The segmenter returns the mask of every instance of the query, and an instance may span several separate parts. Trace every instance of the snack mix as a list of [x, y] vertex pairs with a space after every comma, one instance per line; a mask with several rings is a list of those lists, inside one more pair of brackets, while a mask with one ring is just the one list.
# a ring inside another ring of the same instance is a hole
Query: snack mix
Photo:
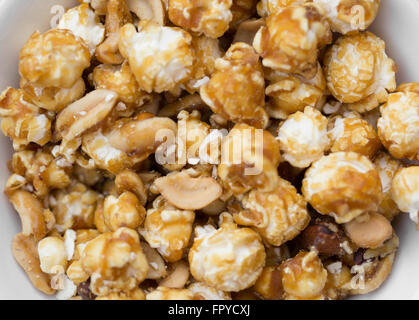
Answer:
[[419, 227], [419, 83], [396, 84], [397, 64], [387, 55], [384, 41], [367, 30], [379, 11], [380, 0], [101, 0], [79, 0], [80, 4], [62, 15], [56, 27], [44, 32], [34, 31], [19, 53], [20, 88], [6, 88], [0, 95], [1, 131], [12, 140], [14, 152], [8, 166], [11, 172], [4, 191], [21, 220], [22, 230], [12, 241], [13, 255], [37, 290], [60, 299], [132, 300], [181, 299], [294, 299], [336, 300], [374, 291], [389, 277], [399, 244], [391, 221], [404, 212]]

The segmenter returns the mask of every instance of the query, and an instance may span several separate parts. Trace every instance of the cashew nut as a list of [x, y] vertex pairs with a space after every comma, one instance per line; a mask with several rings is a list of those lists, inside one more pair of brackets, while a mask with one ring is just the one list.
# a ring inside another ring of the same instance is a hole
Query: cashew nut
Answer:
[[365, 248], [378, 248], [387, 240], [392, 236], [393, 230], [390, 222], [385, 217], [380, 214], [376, 213], [369, 213], [369, 219], [367, 220], [360, 221], [360, 219], [355, 219], [349, 222], [344, 225], [345, 231], [354, 243], [360, 247]]
[[175, 263], [174, 263], [172, 267], [173, 268], [170, 274], [160, 282], [159, 281], [159, 286], [178, 289], [184, 288], [190, 276], [188, 264], [184, 261], [179, 261]]
[[119, 52], [118, 44], [119, 42], [119, 30], [124, 24], [132, 22], [132, 17], [128, 8], [125, 0], [108, 0], [107, 2], [105, 27], [106, 31], [107, 38], [102, 44], [97, 47], [96, 52], [96, 56], [99, 61], [103, 63], [112, 64], [122, 64], [124, 59]]
[[160, 24], [160, 25], [164, 25], [165, 19], [165, 10], [161, 1], [162, 0], [126, 0], [129, 10], [135, 13], [140, 20], [151, 20], [156, 22]]
[[9, 199], [18, 213], [20, 217], [22, 226], [22, 234], [26, 236], [33, 235], [36, 241], [44, 238], [47, 232], [47, 228], [45, 222], [43, 213], [44, 209], [40, 200], [36, 198], [33, 194], [27, 191], [22, 190], [18, 190], [10, 195]]
[[115, 184], [118, 192], [121, 193], [125, 191], [130, 191], [136, 195], [141, 204], [141, 205], [145, 206], [147, 199], [147, 191], [142, 180], [135, 172], [128, 169], [125, 170], [118, 174], [115, 179]]
[[164, 277], [166, 277], [167, 273], [165, 262], [156, 249], [152, 248], [149, 244], [144, 241], [141, 242], [141, 247], [147, 259], [149, 266], [149, 270], [146, 278], [149, 279], [160, 279]]
[[265, 25], [265, 20], [261, 18], [259, 19], [252, 19], [244, 21], [239, 25], [236, 33], [233, 40], [233, 43], [239, 42], [243, 42], [249, 44], [249, 45], [253, 45], [253, 41], [255, 36], [257, 32], [260, 28], [261, 27]]
[[14, 257], [18, 264], [21, 266], [28, 276], [33, 285], [39, 290], [44, 293], [50, 295], [56, 291], [50, 287], [50, 278], [48, 274], [43, 273], [40, 267], [40, 262], [37, 249], [37, 244], [35, 239], [31, 236], [25, 235], [22, 233], [18, 233], [14, 238], [12, 244], [12, 249]]
[[192, 177], [186, 172], [180, 172], [156, 179], [154, 183], [159, 191], [166, 200], [178, 208], [188, 210], [197, 210], [205, 207], [220, 197], [222, 193], [222, 188], [218, 182], [214, 178], [201, 176], [196, 178]]
[[184, 110], [188, 111], [197, 110], [195, 109], [201, 110], [208, 109], [207, 105], [203, 101], [198, 93], [195, 94], [184, 96], [172, 103], [166, 104], [159, 112], [159, 116], [166, 117], [173, 117], [177, 115], [180, 111]]

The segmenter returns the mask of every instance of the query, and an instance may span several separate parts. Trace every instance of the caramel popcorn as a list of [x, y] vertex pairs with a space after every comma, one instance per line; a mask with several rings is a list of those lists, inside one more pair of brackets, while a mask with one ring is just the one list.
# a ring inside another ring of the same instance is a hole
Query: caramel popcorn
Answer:
[[400, 159], [405, 158], [419, 161], [419, 83], [408, 83], [399, 86], [396, 93], [390, 94], [387, 103], [381, 107], [381, 116], [378, 121], [378, 134], [383, 144], [393, 157]]
[[263, 71], [258, 56], [254, 51], [252, 47], [243, 43], [235, 43], [228, 50], [224, 58], [215, 60], [215, 72], [213, 73], [209, 82], [201, 87], [200, 92], [202, 98], [212, 111], [233, 122], [243, 122], [258, 128], [265, 128], [268, 120], [268, 116], [264, 108], [265, 103], [264, 96], [264, 84]]
[[281, 10], [286, 7], [293, 5], [300, 5], [309, 2], [311, 2], [311, 0], [260, 0], [257, 5], [257, 12], [259, 16], [263, 17], [267, 17], [273, 13], [277, 12]]
[[7, 88], [0, 96], [0, 116], [2, 117], [1, 124], [1, 129], [4, 134], [12, 139], [14, 150], [20, 150], [32, 142], [42, 146], [49, 142], [51, 139], [51, 121], [39, 108], [28, 101], [29, 99], [22, 89]]
[[374, 163], [378, 171], [382, 187], [383, 198], [378, 208], [378, 212], [386, 217], [391, 220], [400, 213], [399, 209], [393, 199], [392, 194], [392, 182], [395, 175], [401, 164], [399, 161], [393, 158], [385, 152], [379, 152], [375, 158]]
[[278, 134], [278, 140], [279, 140], [283, 158], [291, 164], [292, 166], [302, 168], [309, 167], [311, 163], [317, 160], [323, 156], [324, 152], [328, 147], [330, 143], [327, 132], [327, 118], [322, 115], [318, 110], [310, 107], [305, 107], [304, 113], [299, 111], [289, 116], [279, 129]]
[[88, 4], [84, 3], [79, 6], [69, 9], [60, 19], [57, 28], [62, 29], [70, 30], [75, 36], [79, 37], [84, 40], [88, 47], [90, 51], [90, 55], [93, 56], [95, 52], [97, 46], [104, 40], [105, 32], [105, 28], [98, 17], [93, 10], [90, 9]]
[[278, 185], [274, 191], [270, 192], [262, 192], [254, 190], [245, 195], [241, 203], [242, 208], [239, 212], [234, 214], [234, 221], [240, 225], [250, 226], [260, 233], [263, 238], [270, 244], [274, 246], [279, 246], [288, 241], [294, 238], [308, 225], [310, 218], [306, 208], [306, 202], [291, 183], [283, 179], [279, 179]]
[[334, 217], [337, 223], [343, 223], [348, 222], [365, 212], [377, 210], [382, 198], [381, 184], [378, 172], [373, 163], [366, 157], [354, 152], [337, 152], [323, 157], [312, 165], [305, 174], [303, 182], [302, 191], [305, 198], [319, 213]]
[[152, 248], [156, 248], [159, 252], [167, 261], [172, 262], [180, 260], [183, 256], [186, 247], [188, 246], [190, 237], [192, 232], [192, 227], [195, 217], [195, 212], [188, 210], [180, 210], [170, 205], [164, 200], [161, 198], [157, 198], [153, 203], [153, 208], [148, 210], [144, 224], [144, 226], [140, 229], [140, 233]]
[[40, 262], [40, 266], [42, 271], [49, 274], [53, 274], [62, 273], [65, 271], [67, 264], [67, 258], [64, 241], [58, 237], [51, 236], [43, 239], [38, 243], [38, 251]]
[[319, 4], [323, 9], [330, 23], [332, 31], [344, 34], [355, 31], [362, 31], [368, 28], [374, 20], [378, 12], [380, 4], [380, 0], [337, 0], [333, 1], [325, 0], [315, 0], [312, 2]]
[[332, 42], [332, 33], [328, 23], [322, 15], [321, 9], [313, 4], [309, 3], [304, 5], [289, 6], [277, 12], [272, 13], [266, 20], [266, 26], [261, 28], [256, 35], [254, 40], [253, 45], [256, 50], [263, 58], [262, 62], [264, 66], [286, 73], [294, 73], [299, 74], [308, 79], [313, 78], [317, 71], [317, 61], [318, 49]]
[[353, 110], [360, 112], [364, 112], [372, 110], [388, 99], [388, 93], [396, 90], [396, 83], [395, 79], [396, 67], [394, 61], [387, 56], [385, 50], [385, 42], [370, 32], [363, 32], [340, 37], [336, 42], [326, 53], [324, 59], [325, 74], [328, 88], [335, 98], [341, 102], [346, 104]]
[[231, 300], [231, 296], [230, 293], [219, 290], [209, 286], [202, 282], [194, 282], [188, 286], [188, 290], [193, 294], [195, 299], [210, 300]]
[[43, 34], [36, 32], [31, 36], [23, 48], [20, 52], [19, 69], [20, 75], [32, 83], [46, 87], [50, 87], [71, 88], [74, 84], [81, 76], [83, 72], [90, 64], [90, 55], [89, 50], [84, 41], [76, 36], [70, 30], [52, 29]]
[[190, 79], [193, 66], [193, 60], [192, 37], [185, 31], [178, 28], [161, 26], [154, 22], [150, 21], [141, 21], [138, 26], [138, 32], [132, 24], [128, 24], [121, 28], [120, 32], [119, 47], [120, 52], [129, 62], [131, 69], [135, 76], [141, 89], [149, 93], [153, 91], [160, 93], [164, 91], [173, 90], [177, 85], [181, 84]]
[[231, 0], [169, 0], [168, 12], [170, 21], [176, 25], [199, 34], [203, 34], [212, 38], [219, 38], [226, 32], [233, 17], [231, 10], [230, 11], [233, 1]]
[[326, 83], [321, 66], [318, 63], [316, 75], [311, 79], [305, 79], [304, 77], [294, 74], [287, 74], [270, 69], [265, 70], [265, 78], [270, 81], [270, 85], [266, 89], [266, 95], [270, 97], [266, 107], [268, 113], [271, 117], [279, 119], [286, 119], [288, 115], [292, 114], [298, 111], [303, 111], [306, 106], [310, 106], [314, 108], [318, 108], [322, 107], [325, 101], [325, 95]]
[[256, 232], [248, 228], [239, 228], [234, 223], [231, 215], [222, 213], [221, 218], [221, 227], [217, 229], [210, 225], [195, 228], [196, 235], [193, 245], [189, 253], [190, 270], [194, 278], [199, 281], [202, 281], [208, 285], [220, 290], [236, 292], [247, 288], [254, 284], [261, 273], [265, 262], [265, 251], [259, 236]]
[[156, 289], [146, 295], [146, 300], [194, 300], [194, 295], [190, 290], [186, 289], [180, 289], [161, 287], [157, 287]]
[[267, 131], [257, 133], [255, 128], [244, 124], [236, 124], [222, 143], [221, 156], [222, 160], [217, 169], [218, 176], [226, 189], [231, 191], [235, 194], [242, 194], [254, 188], [264, 191], [272, 191], [276, 186], [279, 179], [277, 169], [280, 161], [279, 144], [271, 134]]
[[134, 230], [127, 228], [120, 228], [114, 232], [104, 233], [87, 243], [82, 255], [81, 260], [83, 268], [90, 276], [90, 288], [93, 293], [100, 296], [105, 296], [111, 293], [128, 292], [137, 287], [146, 277], [148, 270], [148, 266], [146, 258], [141, 248], [138, 234]]
[[372, 158], [381, 147], [381, 143], [376, 131], [367, 121], [356, 117], [344, 117], [338, 116], [332, 120], [331, 126], [332, 127], [329, 132], [329, 137], [332, 142], [331, 151], [334, 152], [356, 152], [366, 156]]
[[400, 210], [408, 213], [412, 221], [419, 225], [419, 166], [411, 166], [411, 167], [400, 169], [396, 174], [393, 179], [392, 184], [392, 192], [393, 198], [397, 205]]

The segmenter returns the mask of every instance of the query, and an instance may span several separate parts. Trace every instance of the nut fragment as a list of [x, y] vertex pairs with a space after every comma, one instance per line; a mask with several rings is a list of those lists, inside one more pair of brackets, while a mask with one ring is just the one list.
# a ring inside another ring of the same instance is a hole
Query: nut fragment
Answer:
[[222, 188], [214, 178], [201, 176], [195, 178], [190, 176], [186, 171], [180, 172], [156, 179], [154, 183], [159, 191], [166, 200], [180, 209], [191, 210], [197, 210], [203, 208], [220, 197], [222, 193]]
[[160, 24], [160, 25], [164, 25], [165, 21], [165, 10], [161, 0], [126, 0], [127, 5], [130, 11], [134, 12], [140, 20], [151, 20], [156, 22]]
[[372, 249], [380, 247], [383, 243], [391, 237], [393, 232], [393, 229], [389, 221], [383, 216], [374, 212], [366, 214], [369, 216], [364, 219], [364, 217], [360, 217], [355, 219], [344, 225], [345, 231], [350, 238], [354, 243], [360, 247], [365, 248], [372, 248]]
[[282, 274], [281, 269], [277, 266], [270, 266], [264, 268], [261, 275], [258, 279], [254, 286], [254, 289], [258, 295], [265, 299], [270, 300], [279, 300], [283, 299], [284, 291], [282, 285]]
[[136, 195], [141, 205], [144, 206], [147, 202], [147, 191], [142, 180], [140, 176], [133, 171], [127, 169], [119, 173], [115, 178], [115, 185], [119, 193], [126, 191], [130, 191]]
[[251, 19], [243, 21], [239, 24], [232, 43], [241, 42], [245, 43], [251, 46], [253, 43], [254, 38], [257, 32], [261, 27], [265, 25], [265, 23], [264, 19]]
[[188, 280], [190, 275], [189, 272], [189, 268], [188, 264], [184, 261], [179, 261], [172, 265], [172, 269], [167, 276], [159, 282], [159, 286], [161, 286], [169, 288], [177, 288], [179, 289], [184, 288]]
[[13, 238], [12, 247], [13, 255], [16, 260], [26, 273], [34, 286], [36, 288], [42, 292], [50, 295], [56, 291], [50, 287], [50, 279], [48, 275], [42, 272], [40, 266], [40, 262], [36, 245], [36, 241], [32, 236], [28, 236], [20, 233]]
[[163, 259], [157, 251], [156, 249], [150, 247], [150, 245], [146, 242], [141, 242], [141, 246], [144, 253], [147, 259], [149, 266], [149, 270], [147, 274], [147, 279], [159, 279], [164, 278], [167, 274], [166, 266], [164, 261]]

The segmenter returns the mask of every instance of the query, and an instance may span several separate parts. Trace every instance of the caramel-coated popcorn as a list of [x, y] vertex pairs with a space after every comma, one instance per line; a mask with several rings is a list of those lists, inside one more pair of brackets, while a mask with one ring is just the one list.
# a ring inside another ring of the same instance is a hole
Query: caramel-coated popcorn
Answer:
[[302, 191], [305, 198], [319, 213], [332, 216], [339, 223], [345, 223], [368, 211], [376, 211], [382, 199], [382, 193], [381, 184], [378, 172], [373, 163], [366, 157], [354, 152], [337, 152], [321, 158], [312, 165], [305, 174], [303, 182]]
[[336, 42], [326, 53], [324, 59], [325, 74], [328, 88], [335, 98], [341, 102], [348, 104], [348, 107], [355, 111], [362, 112], [370, 111], [388, 99], [388, 93], [396, 90], [396, 83], [395, 79], [396, 67], [394, 61], [387, 56], [385, 50], [385, 42], [370, 32], [363, 32], [340, 37]]
[[260, 238], [256, 232], [248, 228], [238, 228], [229, 214], [222, 214], [220, 218], [222, 223], [218, 230], [209, 225], [195, 228], [196, 234], [193, 245], [189, 253], [190, 270], [194, 278], [220, 290], [236, 292], [247, 288], [254, 284], [261, 272], [265, 261], [265, 251]]
[[332, 33], [328, 23], [322, 15], [321, 9], [314, 5], [309, 3], [304, 5], [286, 7], [285, 9], [272, 13], [266, 20], [266, 26], [261, 28], [256, 35], [253, 44], [256, 50], [263, 58], [262, 62], [264, 66], [286, 73], [296, 73], [301, 75], [308, 79], [313, 78], [317, 71], [317, 61], [318, 49], [332, 42]]

